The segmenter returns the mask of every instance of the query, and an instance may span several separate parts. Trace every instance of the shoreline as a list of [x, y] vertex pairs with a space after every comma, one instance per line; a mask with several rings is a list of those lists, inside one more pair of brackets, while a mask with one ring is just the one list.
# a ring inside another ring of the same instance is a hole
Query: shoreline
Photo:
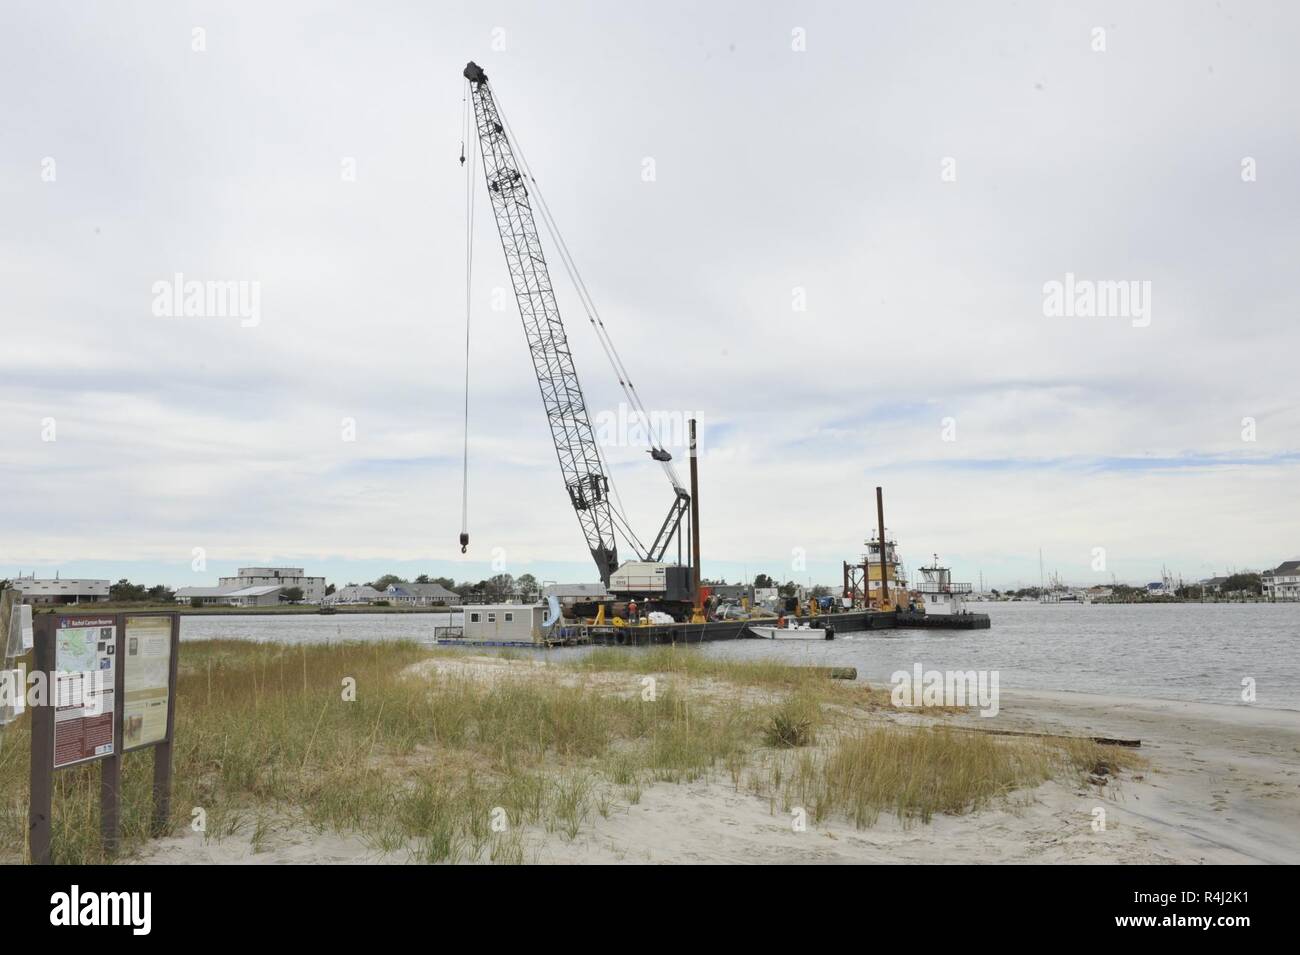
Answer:
[[[1139, 768], [1085, 778], [1060, 777], [1007, 793], [990, 805], [956, 815], [938, 813], [929, 821], [902, 821], [887, 812], [862, 829], [835, 813], [798, 832], [791, 828], [789, 806], [732, 778], [720, 766], [692, 779], [647, 782], [634, 800], [615, 795], [607, 810], [592, 812], [571, 836], [535, 827], [525, 833], [530, 845], [525, 861], [552, 863], [865, 863], [1295, 864], [1300, 855], [1300, 712], [1252, 706], [1132, 698], [1082, 692], [1003, 689], [999, 716], [985, 719], [972, 712], [871, 711], [867, 720], [901, 729], [946, 725], [968, 729], [1141, 739]], [[402, 863], [412, 861], [399, 850], [379, 848], [361, 833], [323, 831], [286, 817], [271, 827], [275, 834], [255, 841], [241, 832], [210, 842], [188, 831], [149, 845], [132, 861], [166, 863]], [[431, 656], [406, 671], [428, 680], [447, 674], [481, 680], [489, 686], [516, 681], [583, 686], [598, 694], [625, 683], [626, 672], [585, 673], [580, 667], [536, 659], [452, 654]], [[697, 684], [708, 693], [718, 691], [720, 676]], [[548, 756], [548, 771], [561, 772], [564, 761]], [[1107, 822], [1103, 831], [1094, 828], [1099, 809]]]

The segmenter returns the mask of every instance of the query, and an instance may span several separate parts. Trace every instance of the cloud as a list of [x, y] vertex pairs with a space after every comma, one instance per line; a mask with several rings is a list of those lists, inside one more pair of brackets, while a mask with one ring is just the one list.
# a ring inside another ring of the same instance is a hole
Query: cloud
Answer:
[[[809, 574], [833, 581], [870, 531], [873, 486], [885, 484], [891, 525], [912, 562], [940, 550], [969, 578], [1036, 580], [1039, 545], [1082, 581], [1095, 545], [1136, 580], [1170, 567], [1260, 566], [1296, 556], [1300, 511], [1278, 507], [1296, 481], [1300, 426], [1294, 399], [1296, 208], [1296, 140], [1285, 123], [1298, 70], [1287, 44], [1296, 13], [1252, 17], [1162, 2], [1106, 15], [1107, 52], [1090, 50], [1091, 22], [1070, 9], [933, 5], [917, 9], [800, 11], [737, 4], [606, 9], [508, 4], [492, 10], [187, 8], [141, 3], [107, 11], [37, 6], [0, 12], [6, 34], [31, 37], [0, 64], [7, 130], [0, 177], [8, 227], [0, 239], [0, 567], [138, 561], [185, 567], [195, 545], [234, 561], [278, 554], [350, 573], [359, 561], [423, 562], [431, 571], [480, 570], [459, 555], [465, 287], [464, 173], [459, 164], [464, 60], [483, 62], [640, 391], [655, 412], [701, 417], [705, 571], [787, 575], [795, 547], [809, 553]], [[568, 573], [587, 559], [555, 462], [514, 303], [494, 311], [492, 291], [509, 285], [487, 204], [481, 205], [476, 238], [470, 417], [472, 559], [501, 547], [513, 563]], [[1088, 280], [1151, 282], [1153, 320], [1046, 318], [1041, 288], [1069, 272]], [[155, 318], [151, 286], [179, 272], [196, 280], [259, 282], [263, 320]], [[637, 445], [605, 449], [633, 525], [651, 537], [673, 496]], [[559, 286], [560, 303], [591, 414], [616, 413], [621, 395], [571, 290]], [[791, 27], [807, 29], [807, 52], [790, 51]], [[1258, 160], [1258, 181], [1241, 181], [1244, 156]], [[195, 23], [206, 28], [207, 52], [190, 49]], [[644, 158], [655, 159], [656, 181], [641, 180]], [[42, 441], [44, 420], [57, 422], [57, 441]]]

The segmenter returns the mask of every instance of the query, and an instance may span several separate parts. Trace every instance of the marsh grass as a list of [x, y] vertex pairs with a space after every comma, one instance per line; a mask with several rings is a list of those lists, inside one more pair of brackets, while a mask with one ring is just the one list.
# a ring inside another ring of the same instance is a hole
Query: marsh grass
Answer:
[[825, 754], [807, 753], [792, 761], [774, 762], [765, 780], [769, 797], [786, 809], [795, 804], [805, 807], [816, 822], [840, 813], [860, 828], [872, 826], [883, 812], [894, 815], [905, 825], [918, 821], [928, 824], [935, 814], [956, 815], [984, 809], [1020, 790], [1029, 790], [1052, 778], [1090, 773], [1101, 762], [1113, 773], [1143, 765], [1143, 759], [1130, 752], [1082, 740], [1008, 738], [937, 727], [866, 726], [844, 733]]
[[662, 645], [637, 649], [596, 648], [567, 664], [570, 668], [592, 672], [621, 672], [641, 674], [667, 673], [701, 679], [715, 679], [735, 684], [787, 688], [808, 685], [826, 685], [829, 681], [813, 672], [812, 668], [764, 660], [735, 660], [709, 656], [696, 647]]
[[[597, 820], [640, 801], [646, 786], [720, 776], [780, 803], [799, 802], [821, 821], [836, 812], [867, 826], [884, 810], [927, 821], [935, 812], [965, 812], [1055, 773], [1090, 773], [1110, 750], [1090, 744], [1066, 750], [957, 733], [860, 726], [860, 713], [878, 708], [880, 691], [816, 677], [801, 668], [776, 663], [724, 661], [679, 648], [595, 651], [567, 668], [590, 673], [666, 674], [653, 701], [580, 681], [555, 680], [551, 665], [518, 680], [483, 680], [455, 670], [415, 677], [402, 671], [419, 660], [461, 654], [402, 643], [337, 643], [327, 646], [292, 646], [234, 641], [185, 642], [180, 659], [171, 833], [185, 834], [202, 808], [205, 839], [247, 838], [255, 852], [270, 850], [286, 833], [304, 828], [358, 835], [373, 851], [430, 863], [531, 861], [548, 835], [572, 841]], [[92, 764], [56, 773], [53, 818], [56, 862], [103, 863], [99, 842], [99, 767]], [[8, 728], [0, 753], [0, 857], [15, 861], [25, 854], [28, 733], [27, 718]], [[146, 842], [151, 811], [152, 754], [146, 750], [123, 756], [122, 839], [126, 853]], [[711, 690], [720, 684], [762, 688], [755, 698], [717, 698]], [[773, 743], [770, 730], [780, 722], [803, 746]], [[355, 681], [355, 701], [344, 700], [345, 681]]]

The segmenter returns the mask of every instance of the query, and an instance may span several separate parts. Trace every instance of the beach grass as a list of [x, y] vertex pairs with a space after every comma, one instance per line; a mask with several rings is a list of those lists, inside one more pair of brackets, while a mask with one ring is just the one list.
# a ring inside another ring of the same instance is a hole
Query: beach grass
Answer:
[[[1056, 775], [1089, 771], [1105, 756], [1082, 744], [1070, 748], [942, 730], [858, 725], [889, 694], [778, 663], [718, 660], [689, 649], [598, 650], [571, 664], [497, 660], [491, 678], [457, 665], [465, 654], [394, 642], [295, 646], [215, 639], [183, 643], [180, 662], [171, 834], [192, 830], [208, 840], [242, 837], [260, 852], [290, 831], [328, 831], [356, 835], [376, 854], [426, 862], [535, 862], [546, 839], [574, 840], [617, 805], [636, 805], [647, 786], [717, 778], [764, 795], [775, 805], [806, 805], [817, 821], [835, 815], [869, 826], [883, 811], [926, 822], [936, 813], [967, 812]], [[56, 772], [53, 822], [55, 859], [62, 863], [106, 862], [99, 845], [99, 768], [92, 764]], [[0, 754], [0, 856], [16, 862], [25, 855], [28, 720], [9, 727]], [[126, 855], [150, 838], [152, 755], [146, 749], [123, 756], [122, 839]], [[648, 674], [656, 674], [654, 693], [644, 692]], [[719, 696], [720, 685], [749, 691]]]

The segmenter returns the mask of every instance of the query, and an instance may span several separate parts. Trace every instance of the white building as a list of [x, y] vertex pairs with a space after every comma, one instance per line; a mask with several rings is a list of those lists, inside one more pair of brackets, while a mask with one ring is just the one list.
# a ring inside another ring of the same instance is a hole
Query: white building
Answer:
[[110, 581], [95, 579], [65, 579], [58, 577], [51, 579], [38, 579], [33, 576], [22, 576], [10, 581], [10, 587], [22, 593], [22, 603], [43, 605], [106, 602], [110, 599]]
[[333, 594], [324, 597], [322, 603], [327, 606], [344, 605], [362, 605], [371, 604], [386, 599], [384, 594], [368, 585], [350, 585], [339, 589]]
[[251, 567], [238, 569], [238, 576], [219, 578], [219, 585], [215, 587], [184, 587], [176, 590], [176, 603], [189, 605], [196, 602], [207, 605], [250, 606], [274, 606], [280, 603], [283, 591], [296, 587], [302, 590], [302, 603], [319, 604], [324, 600], [325, 577], [305, 577], [302, 568], [278, 567]]
[[176, 603], [191, 605], [196, 601], [201, 605], [216, 605], [248, 607], [253, 606], [277, 606], [281, 601], [282, 587], [267, 585], [255, 587], [221, 586], [217, 587], [191, 587], [181, 588], [176, 591]]
[[1273, 570], [1265, 571], [1261, 574], [1261, 583], [1264, 596], [1270, 600], [1300, 600], [1300, 560], [1285, 561]]
[[219, 578], [219, 585], [236, 589], [269, 586], [273, 586], [281, 589], [298, 588], [303, 591], [303, 603], [320, 604], [325, 596], [326, 582], [324, 577], [312, 577], [304, 576], [304, 569], [300, 567], [247, 567], [238, 569], [237, 576]]
[[540, 642], [542, 635], [546, 608], [544, 604], [487, 604], [466, 606], [460, 609], [463, 614], [462, 633], [466, 641], [513, 644]]
[[389, 585], [382, 597], [393, 604], [416, 606], [447, 605], [459, 603], [460, 596], [437, 583], [395, 583]]

